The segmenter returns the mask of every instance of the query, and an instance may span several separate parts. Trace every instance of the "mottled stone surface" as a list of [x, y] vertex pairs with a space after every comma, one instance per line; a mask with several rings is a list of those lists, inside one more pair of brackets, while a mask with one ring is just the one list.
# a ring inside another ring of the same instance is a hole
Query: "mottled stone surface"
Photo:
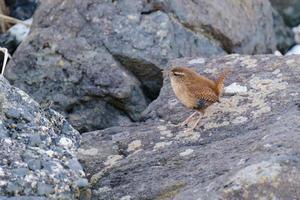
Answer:
[[0, 178], [0, 199], [10, 199], [11, 196], [24, 196], [12, 198], [13, 199], [35, 200], [36, 199], [74, 199], [82, 194], [88, 189], [88, 185], [83, 186], [76, 184], [78, 180], [85, 179], [85, 174], [74, 153], [78, 147], [80, 142], [80, 135], [63, 117], [55, 111], [46, 107], [41, 106], [23, 91], [11, 86], [6, 79], [1, 76], [0, 79]]
[[159, 98], [150, 105], [145, 115], [146, 122], [133, 124], [126, 127], [114, 127], [99, 131], [84, 133], [82, 144], [78, 151], [78, 158], [86, 171], [91, 183], [93, 199], [183, 199], [187, 200], [204, 199], [297, 199], [298, 195], [300, 164], [299, 156], [300, 140], [299, 108], [300, 100], [299, 90], [300, 84], [298, 79], [300, 58], [296, 56], [281, 57], [277, 56], [249, 56], [229, 55], [211, 59], [195, 58], [187, 58], [173, 61], [172, 64], [185, 64], [208, 76], [213, 77], [225, 68], [231, 69], [231, 73], [225, 83], [227, 93], [221, 98], [221, 102], [211, 107], [201, 121], [199, 127], [194, 131], [189, 131], [185, 128], [178, 128], [173, 125], [188, 115], [188, 111], [179, 104], [170, 88], [169, 81], [165, 79]]
[[291, 27], [296, 26], [300, 24], [300, 15], [299, 11], [300, 7], [300, 1], [298, 0], [270, 0], [270, 1], [272, 5], [282, 16], [286, 24]]
[[254, 54], [267, 53], [271, 53], [274, 51], [276, 43], [273, 29], [272, 10], [269, 1], [256, 0], [248, 1], [224, 0], [199, 0], [195, 1], [187, 0], [152, 0], [153, 10], [157, 9], [161, 9], [177, 19], [182, 24], [189, 29], [193, 31], [204, 35], [209, 38], [219, 41], [224, 49], [228, 52], [233, 53]]
[[267, 1], [254, 0], [237, 3], [231, 0], [221, 1], [191, 1], [181, 0], [171, 1], [143, 0], [105, 1], [89, 0], [83, 1], [75, 0], [44, 0], [35, 14], [31, 32], [26, 41], [22, 43], [14, 55], [14, 62], [10, 62], [7, 68], [6, 76], [11, 83], [30, 94], [37, 101], [53, 101], [53, 108], [62, 113], [76, 129], [82, 132], [114, 126], [127, 124], [133, 121], [139, 121], [142, 113], [149, 103], [158, 96], [162, 83], [161, 69], [165, 68], [169, 60], [182, 57], [190, 57], [223, 55], [227, 52], [235, 52], [252, 54], [257, 53], [272, 53], [275, 49], [275, 37], [273, 29], [271, 6]]
[[14, 56], [14, 62], [10, 62], [6, 75], [10, 82], [29, 93], [38, 102], [49, 100], [54, 102], [53, 108], [64, 114], [73, 126], [82, 132], [90, 130], [100, 129], [112, 126], [128, 124], [129, 122], [139, 120], [141, 112], [146, 108], [151, 99], [156, 98], [162, 85], [162, 78], [160, 70], [165, 66], [169, 58], [185, 56], [208, 56], [225, 53], [216, 41], [211, 41], [202, 35], [192, 32], [164, 13], [159, 11], [148, 15], [142, 13], [146, 1], [142, 0], [134, 1], [129, 0], [123, 1], [98, 1], [92, 0], [84, 1], [62, 0], [53, 1], [49, 0], [42, 2], [35, 14], [31, 33], [26, 41], [21, 44]]

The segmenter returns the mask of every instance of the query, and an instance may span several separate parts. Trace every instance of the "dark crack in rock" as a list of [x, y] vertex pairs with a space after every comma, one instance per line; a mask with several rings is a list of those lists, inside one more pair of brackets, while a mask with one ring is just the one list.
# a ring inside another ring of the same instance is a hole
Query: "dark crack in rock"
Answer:
[[38, 5], [38, 0], [5, 0], [6, 4], [9, 8], [10, 12], [10, 15], [15, 18], [22, 20], [25, 20], [31, 18]]

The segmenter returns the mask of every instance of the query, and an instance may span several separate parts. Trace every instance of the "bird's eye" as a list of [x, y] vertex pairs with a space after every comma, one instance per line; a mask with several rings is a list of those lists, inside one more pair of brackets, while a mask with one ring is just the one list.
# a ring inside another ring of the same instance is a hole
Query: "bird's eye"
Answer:
[[175, 72], [177, 71], [173, 72], [174, 76], [184, 76], [184, 73], [180, 72]]

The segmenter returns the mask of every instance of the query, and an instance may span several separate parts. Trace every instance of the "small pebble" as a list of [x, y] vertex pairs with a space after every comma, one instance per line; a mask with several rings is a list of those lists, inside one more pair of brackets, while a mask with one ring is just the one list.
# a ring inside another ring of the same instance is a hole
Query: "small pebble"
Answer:
[[89, 184], [87, 179], [85, 178], [81, 178], [79, 179], [75, 182], [78, 187], [80, 188], [87, 187]]
[[27, 162], [28, 166], [29, 169], [35, 171], [36, 170], [40, 170], [41, 168], [41, 161], [37, 159], [32, 159]]
[[52, 186], [45, 183], [43, 183], [39, 182], [38, 185], [38, 189], [37, 194], [40, 195], [44, 195], [49, 194], [53, 192], [54, 192], [54, 190]]

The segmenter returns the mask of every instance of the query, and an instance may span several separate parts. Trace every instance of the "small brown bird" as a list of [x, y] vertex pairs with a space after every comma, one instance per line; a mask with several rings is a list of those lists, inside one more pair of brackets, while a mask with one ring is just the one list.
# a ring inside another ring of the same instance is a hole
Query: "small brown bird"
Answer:
[[[171, 80], [171, 85], [175, 94], [180, 101], [188, 108], [196, 110], [193, 114], [189, 116], [186, 120], [178, 125], [183, 126], [189, 123], [189, 122], [195, 114], [200, 112], [204, 114], [206, 108], [216, 102], [219, 102], [219, 99], [222, 93], [224, 81], [229, 71], [230, 70], [225, 70], [219, 77], [216, 81], [212, 80], [198, 74], [194, 71], [186, 67], [175, 67], [169, 71], [169, 75]], [[200, 116], [191, 129], [193, 130], [198, 124], [201, 118]]]

